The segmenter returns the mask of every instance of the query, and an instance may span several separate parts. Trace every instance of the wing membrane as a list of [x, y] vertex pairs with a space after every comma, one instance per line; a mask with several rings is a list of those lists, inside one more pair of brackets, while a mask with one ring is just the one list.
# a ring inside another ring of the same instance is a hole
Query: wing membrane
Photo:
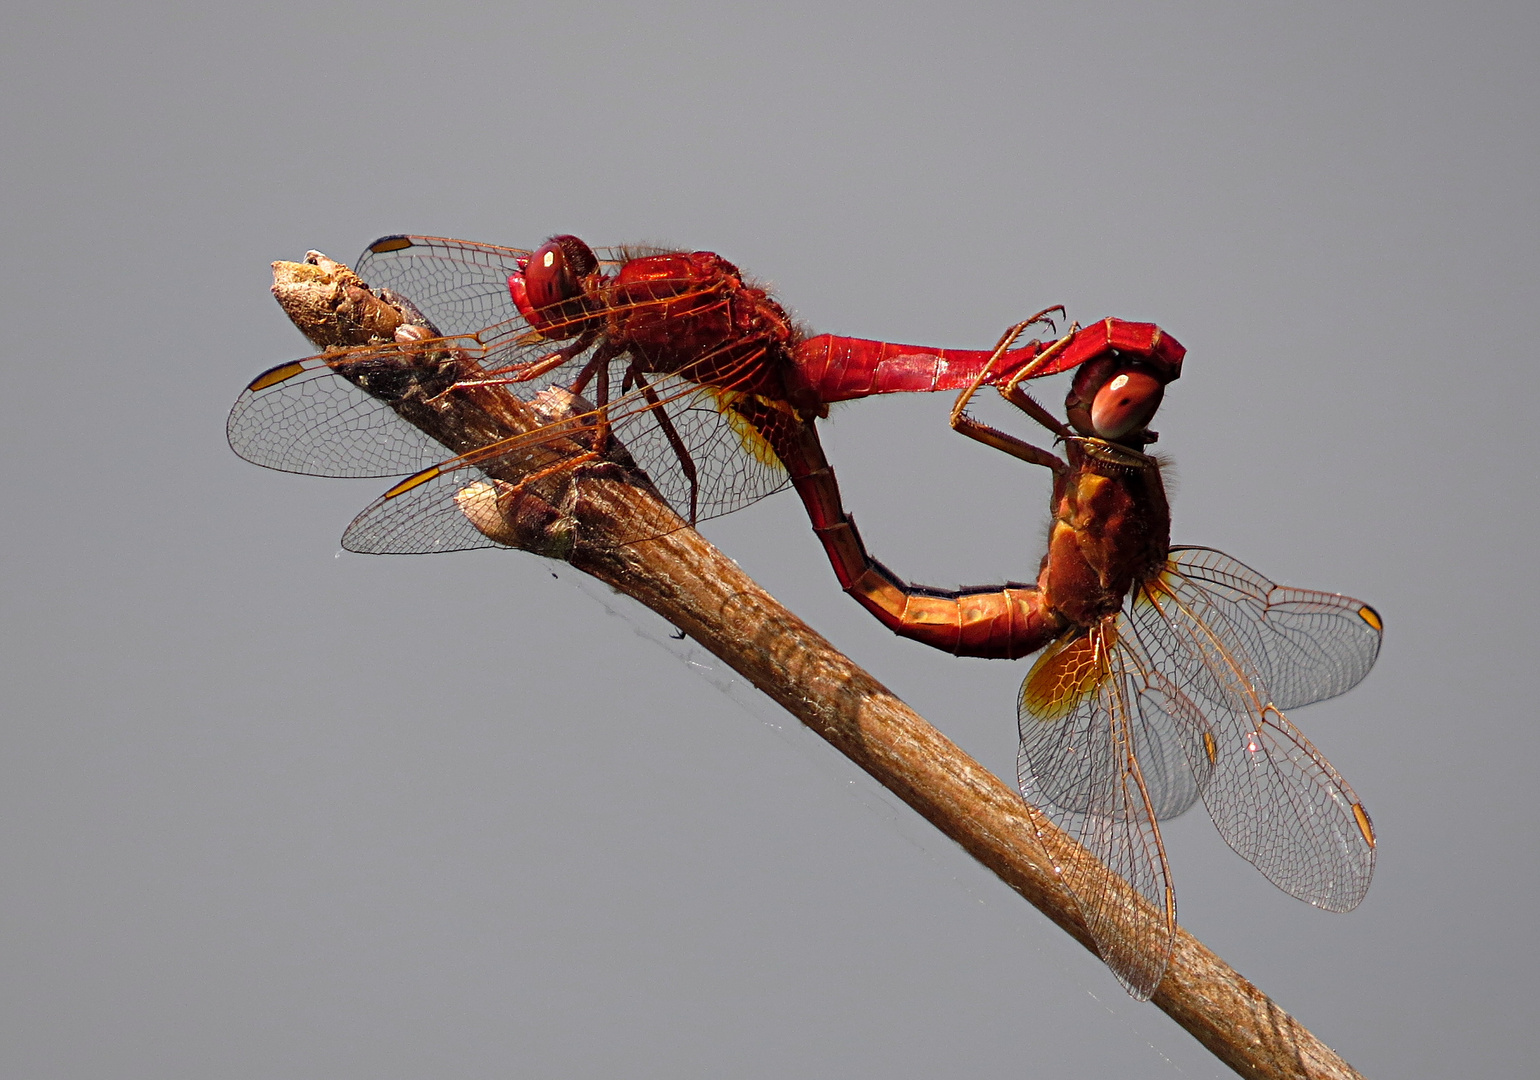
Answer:
[[[678, 514], [692, 523], [717, 517], [741, 508], [783, 488], [787, 484], [786, 469], [750, 425], [733, 410], [734, 391], [700, 386], [680, 376], [668, 376], [650, 383], [658, 404], [654, 407], [640, 391], [614, 411], [616, 436]], [[692, 466], [687, 472], [669, 434], [672, 429]], [[658, 422], [660, 414], [668, 424]]]
[[1200, 796], [1225, 841], [1282, 889], [1317, 906], [1342, 912], [1358, 905], [1373, 875], [1373, 826], [1353, 790], [1283, 714], [1280, 699], [1298, 704], [1340, 694], [1364, 677], [1377, 654], [1381, 620], [1366, 604], [1342, 596], [1279, 587], [1230, 558], [1207, 548], [1174, 549], [1162, 576], [1140, 589], [1118, 615], [1045, 651], [1023, 684], [1020, 709], [1021, 747], [1018, 762], [1022, 793], [1142, 896], [1149, 906], [1130, 903], [1103, 870], [1088, 866], [1061, 868], [1105, 960], [1133, 995], [1148, 998], [1167, 966], [1175, 934], [1175, 906], [1157, 821], [1182, 813]]
[[[649, 383], [649, 394], [636, 389], [610, 405], [606, 411], [618, 442], [686, 522], [702, 520], [736, 510], [785, 486], [786, 471], [767, 446], [754, 445], [754, 434], [731, 408], [731, 395], [676, 376]], [[422, 483], [404, 482], [359, 513], [342, 540], [348, 550], [378, 554], [414, 554], [494, 546], [474, 525], [467, 528], [465, 490], [488, 479], [506, 462], [517, 472], [529, 465], [518, 458], [545, 443], [580, 432], [580, 441], [587, 446], [600, 410], [592, 409], [527, 434], [490, 445], [480, 451], [444, 461], [426, 471]], [[685, 449], [692, 470], [684, 470], [669, 431]], [[622, 537], [630, 542], [644, 537]]]
[[[410, 419], [435, 410], [434, 401], [459, 386], [495, 383], [526, 400], [550, 382], [570, 378], [586, 354], [551, 364], [552, 345], [533, 336], [521, 319], [470, 334], [338, 349], [275, 367], [252, 381], [234, 404], [227, 422], [227, 436], [234, 451], [251, 462], [278, 470], [333, 477], [395, 476], [413, 472], [444, 457], [445, 445], [420, 431]], [[543, 367], [540, 379], [519, 382], [522, 373]]]
[[[1197, 800], [1211, 769], [1205, 718], [1181, 691], [1140, 659], [1138, 644], [1126, 637], [1126, 619], [1120, 615], [1093, 627], [1087, 635], [1057, 644], [1035, 664], [1024, 685], [1019, 712], [1021, 739], [1017, 768], [1024, 798], [1043, 809], [1102, 865], [1083, 860], [1059, 868], [1106, 963], [1129, 992], [1140, 999], [1150, 998], [1163, 975], [1173, 947], [1176, 927], [1175, 898], [1157, 820], [1179, 814]], [[1092, 675], [1070, 691], [1071, 699], [1049, 707], [1036, 684], [1069, 649], [1081, 651], [1078, 666]], [[1109, 869], [1133, 887], [1144, 903], [1133, 901], [1109, 873]]]
[[[444, 335], [466, 334], [519, 317], [519, 312], [510, 295], [507, 278], [521, 271], [531, 253], [523, 249], [433, 236], [396, 234], [375, 240], [360, 257], [353, 269], [372, 289], [388, 289], [411, 300]], [[620, 249], [596, 249], [601, 265], [612, 272], [633, 257], [665, 253], [665, 249], [634, 246]]]
[[[1345, 598], [1269, 586], [1268, 595], [1281, 596], [1286, 608], [1280, 620], [1271, 605], [1256, 606], [1257, 589], [1247, 589], [1248, 602], [1235, 601], [1234, 575], [1214, 575], [1213, 566], [1240, 567], [1215, 551], [1195, 559], [1186, 551], [1173, 556], [1164, 575], [1143, 590], [1147, 602], [1133, 604], [1130, 623], [1146, 652], [1190, 673], [1187, 686], [1211, 724], [1216, 741], [1214, 772], [1202, 795], [1216, 826], [1229, 845], [1284, 891], [1319, 907], [1345, 912], [1359, 904], [1369, 885], [1374, 866], [1374, 837], [1367, 815], [1353, 790], [1284, 715], [1271, 684], [1278, 680], [1295, 698], [1311, 701], [1340, 692], [1365, 675], [1378, 644], [1377, 615], [1369, 648], [1364, 637], [1341, 632], [1349, 616], [1369, 625], [1357, 612], [1363, 605]], [[1186, 567], [1200, 568], [1190, 577]]]
[[[237, 400], [227, 420], [227, 434], [232, 450], [250, 462], [281, 471], [333, 477], [384, 477], [417, 471], [443, 456], [443, 446], [407, 421], [361, 386], [336, 375], [327, 356], [316, 356], [278, 366], [258, 377]], [[381, 355], [382, 367], [392, 359]]]
[[509, 292], [508, 277], [521, 271], [520, 261], [530, 256], [525, 250], [438, 237], [397, 235], [375, 240], [359, 259], [354, 269], [371, 288], [391, 290], [410, 299], [443, 334], [468, 334], [519, 316]]
[[487, 505], [499, 492], [498, 484], [471, 467], [443, 471], [434, 470], [404, 496], [397, 499], [382, 497], [358, 515], [345, 532], [341, 541], [346, 550], [364, 554], [429, 554], [497, 546], [497, 541], [476, 526], [479, 510], [488, 522], [497, 507]]
[[1279, 586], [1229, 556], [1205, 547], [1184, 547], [1171, 550], [1170, 571], [1203, 597], [1193, 600], [1205, 621], [1237, 651], [1248, 658], [1277, 709], [1291, 709], [1345, 693], [1366, 676], [1377, 656], [1382, 634], [1381, 620], [1373, 608], [1363, 602], [1336, 594]]

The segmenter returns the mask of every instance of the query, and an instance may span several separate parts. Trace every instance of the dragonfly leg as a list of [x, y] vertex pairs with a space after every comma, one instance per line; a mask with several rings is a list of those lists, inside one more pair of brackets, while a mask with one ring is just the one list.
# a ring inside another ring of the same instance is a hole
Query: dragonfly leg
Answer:
[[455, 498], [462, 512], [480, 532], [497, 542], [512, 546], [521, 546], [518, 529], [509, 524], [520, 521], [520, 511], [527, 498], [550, 515], [556, 514], [529, 489], [532, 484], [557, 473], [575, 468], [601, 457], [598, 452], [591, 450], [556, 462], [527, 474], [514, 483], [493, 481], [497, 497], [486, 506], [475, 500], [462, 502], [463, 495], [474, 488], [466, 488]]
[[1041, 405], [1020, 387], [1022, 382], [1067, 348], [1078, 332], [1078, 326], [1072, 325], [1068, 333], [1039, 355], [1033, 363], [1028, 365], [998, 388], [1001, 396], [1051, 431], [1061, 441], [1073, 436], [1071, 429]]
[[696, 467], [694, 461], [671, 420], [663, 409], [654, 389], [646, 379], [638, 364], [633, 362], [628, 372], [627, 379], [635, 382], [652, 408], [652, 416], [664, 435], [681, 466], [690, 486], [690, 496], [688, 520], [692, 526], [696, 523], [698, 512], [699, 485]]
[[602, 454], [608, 446], [610, 433], [609, 407], [610, 373], [608, 363], [599, 366], [595, 383], [595, 427], [593, 451]]
[[1025, 391], [1013, 385], [1008, 389], [1002, 388], [1001, 393], [1003, 397], [1052, 432], [1059, 441], [1073, 437], [1074, 433], [1069, 427], [1055, 417]]
[[1001, 394], [1011, 400], [1011, 393], [1018, 389], [1021, 383], [1036, 376], [1049, 362], [1057, 357], [1073, 343], [1080, 330], [1078, 323], [1072, 323], [1065, 335], [1041, 352], [1030, 362], [1013, 375], [1000, 389]]
[[[990, 357], [971, 384], [962, 391], [954, 405], [950, 418], [954, 428], [974, 395], [994, 372], [996, 366], [1026, 329], [1041, 322], [1053, 323], [1045, 317], [1056, 311], [1063, 312], [1061, 305], [1043, 311], [1029, 319], [1009, 327], [1000, 338]], [[1009, 381], [1013, 387], [1025, 378], [1029, 378], [1050, 359], [1063, 349], [1066, 342], [1073, 339], [1076, 328], [1072, 327], [1070, 333], [1037, 356]]]
[[[1043, 312], [1032, 319], [1009, 328], [999, 341], [991, 358], [971, 385], [960, 393], [949, 416], [950, 427], [966, 436], [1031, 463], [1046, 466], [1058, 474], [1068, 471], [1068, 464], [1050, 452], [974, 419], [965, 412], [972, 397], [988, 378], [994, 366], [1026, 328], [1043, 319], [1049, 312]], [[1020, 383], [1058, 354], [1074, 338], [1076, 329], [1072, 327], [1070, 332], [1044, 351], [1000, 388], [1001, 395], [1063, 439], [1072, 433], [1019, 387]]]
[[574, 396], [580, 396], [592, 380], [602, 371], [607, 371], [608, 364], [623, 351], [607, 342], [596, 351], [566, 390]]
[[601, 455], [598, 450], [590, 450], [569, 458], [564, 459], [534, 471], [520, 478], [517, 483], [511, 485], [510, 496], [519, 497], [523, 495], [531, 484], [544, 478], [566, 470], [574, 469], [583, 464], [599, 459]]
[[512, 365], [490, 371], [482, 384], [487, 385], [532, 381], [565, 364], [592, 346], [598, 335], [597, 330], [588, 330], [583, 332], [575, 342], [528, 364]]
[[1027, 462], [1044, 466], [1052, 470], [1056, 475], [1066, 473], [1070, 468], [1065, 461], [1049, 451], [1028, 443], [1023, 440], [966, 416], [962, 416], [953, 421], [952, 427], [965, 436], [1005, 452]]

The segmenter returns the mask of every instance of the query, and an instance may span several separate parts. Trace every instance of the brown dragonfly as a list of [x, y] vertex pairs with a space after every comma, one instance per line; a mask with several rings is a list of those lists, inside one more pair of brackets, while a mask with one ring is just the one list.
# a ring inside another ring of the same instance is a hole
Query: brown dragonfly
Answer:
[[[845, 590], [894, 632], [959, 655], [1012, 658], [1041, 651], [1019, 691], [1019, 779], [1023, 795], [1098, 858], [1059, 866], [1106, 963], [1131, 994], [1144, 1000], [1154, 993], [1169, 962], [1176, 931], [1176, 898], [1158, 823], [1202, 801], [1226, 842], [1282, 890], [1321, 908], [1346, 912], [1361, 902], [1372, 877], [1376, 841], [1370, 817], [1352, 788], [1284, 715], [1287, 710], [1339, 695], [1363, 680], [1379, 653], [1383, 622], [1373, 607], [1347, 596], [1280, 586], [1218, 550], [1169, 546], [1170, 518], [1158, 461], [1144, 452], [1156, 435], [1148, 429], [1167, 387], [1180, 373], [1182, 349], [1168, 337], [1153, 335], [1141, 351], [1109, 350], [1079, 368], [1066, 398], [1067, 425], [1030, 398], [1014, 375], [997, 384], [1004, 397], [1046, 427], [1065, 448], [1063, 457], [970, 418], [965, 409], [987, 373], [958, 397], [951, 423], [963, 434], [1053, 472], [1053, 527], [1036, 582], [948, 591], [908, 585], [868, 554], [852, 523], [836, 506], [821, 534]], [[1130, 905], [1105, 869], [1119, 874], [1146, 902]], [[1052, 364], [1052, 346], [1039, 359]]]

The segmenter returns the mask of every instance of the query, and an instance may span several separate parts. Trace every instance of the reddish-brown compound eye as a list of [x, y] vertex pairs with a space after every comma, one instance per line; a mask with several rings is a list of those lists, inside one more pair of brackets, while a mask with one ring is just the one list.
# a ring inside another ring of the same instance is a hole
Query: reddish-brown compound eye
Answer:
[[574, 266], [567, 249], [569, 243], [581, 244], [583, 252], [588, 249], [575, 237], [558, 236], [549, 240], [532, 254], [524, 270], [525, 285], [530, 302], [538, 309], [548, 307], [576, 297], [581, 293], [580, 276], [583, 272], [582, 268]]
[[1096, 393], [1091, 409], [1091, 424], [1100, 438], [1116, 440], [1143, 429], [1153, 417], [1163, 397], [1164, 384], [1146, 372], [1135, 369], [1125, 369], [1114, 376]]
[[1126, 368], [1127, 364], [1115, 355], [1099, 356], [1084, 364], [1076, 370], [1068, 397], [1088, 405], [1094, 398], [1095, 392], [1103, 385], [1121, 368]]
[[549, 336], [560, 338], [576, 336], [586, 315], [582, 279], [598, 270], [598, 261], [591, 249], [576, 236], [560, 235], [551, 238], [530, 256], [523, 272], [523, 287], [528, 304], [538, 316], [538, 324]]

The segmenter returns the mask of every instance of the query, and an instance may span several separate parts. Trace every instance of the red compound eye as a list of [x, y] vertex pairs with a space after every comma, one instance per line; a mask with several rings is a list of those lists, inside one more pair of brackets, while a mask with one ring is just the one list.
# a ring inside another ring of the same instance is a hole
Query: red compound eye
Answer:
[[1120, 439], [1145, 427], [1153, 417], [1163, 397], [1164, 384], [1149, 374], [1135, 369], [1126, 369], [1113, 377], [1096, 394], [1091, 407], [1091, 424], [1097, 435], [1105, 439]]
[[[587, 253], [592, 262], [591, 252], [576, 237], [558, 236], [549, 240], [533, 253], [525, 270], [526, 288], [531, 302], [540, 309], [577, 297], [581, 291], [579, 277], [586, 269], [574, 264], [573, 254]], [[580, 245], [579, 252], [568, 252], [569, 245]]]
[[572, 337], [580, 332], [586, 313], [582, 279], [598, 270], [598, 261], [591, 249], [576, 236], [561, 235], [552, 238], [531, 254], [522, 274], [522, 299], [514, 282], [509, 280], [515, 301], [532, 324], [554, 338]]

